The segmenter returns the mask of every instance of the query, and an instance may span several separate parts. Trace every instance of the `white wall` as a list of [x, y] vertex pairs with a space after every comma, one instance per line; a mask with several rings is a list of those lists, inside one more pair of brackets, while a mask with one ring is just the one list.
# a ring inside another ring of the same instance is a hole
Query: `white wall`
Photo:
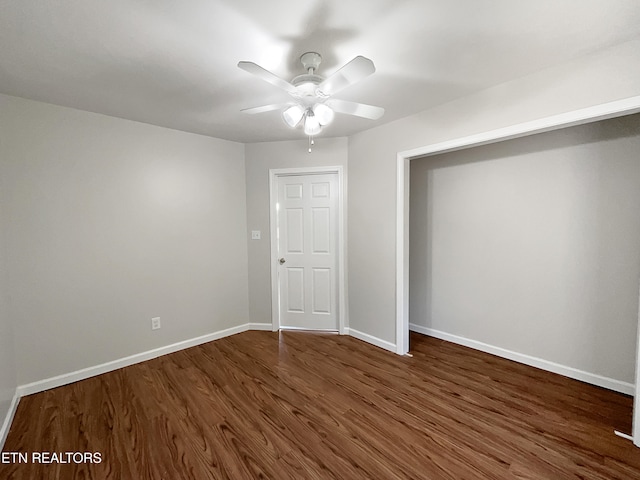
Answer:
[[[0, 451], [9, 425], [7, 424], [7, 430], [3, 432], [3, 424], [9, 412], [12, 400], [16, 392], [17, 380], [15, 361], [14, 342], [13, 330], [9, 312], [8, 279], [6, 264], [7, 255], [5, 238], [7, 232], [5, 224], [5, 206], [0, 200]], [[5, 179], [0, 168], [0, 199], [5, 188]], [[2, 161], [0, 153], [0, 166]]]
[[[8, 253], [10, 315], [13, 319], [18, 369], [18, 383], [22, 385], [243, 324], [248, 322], [246, 207], [243, 145], [221, 140], [6, 96], [0, 96], [0, 155], [4, 188], [2, 195]], [[151, 332], [150, 319], [156, 315], [162, 318], [162, 329]]]
[[410, 319], [412, 323], [628, 383], [634, 384], [640, 255], [640, 114], [411, 161]]
[[351, 327], [385, 341], [395, 343], [395, 252], [396, 208], [396, 156], [397, 152], [458, 138], [544, 117], [634, 96], [640, 95], [640, 38], [563, 65], [547, 69], [426, 111], [353, 136], [349, 138], [349, 283]]
[[269, 202], [269, 169], [313, 166], [342, 166], [347, 167], [347, 138], [321, 138], [316, 138], [312, 153], [308, 153], [308, 140], [258, 143], [245, 145], [247, 204], [247, 216], [248, 238], [251, 230], [261, 230], [262, 240], [249, 240], [248, 256], [249, 260], [249, 306], [251, 323], [271, 323], [271, 292]]

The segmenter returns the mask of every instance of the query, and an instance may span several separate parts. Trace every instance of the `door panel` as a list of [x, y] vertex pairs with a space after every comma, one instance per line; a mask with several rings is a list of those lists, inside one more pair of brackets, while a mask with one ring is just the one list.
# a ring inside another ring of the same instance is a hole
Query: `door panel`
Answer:
[[302, 188], [303, 188], [302, 184], [297, 183], [295, 184], [286, 185], [286, 198], [289, 199], [301, 199], [302, 197]]
[[312, 185], [312, 198], [328, 198], [330, 195], [330, 187], [328, 182], [313, 182]]
[[312, 277], [313, 285], [312, 289], [313, 293], [312, 304], [312, 312], [315, 314], [332, 314], [331, 303], [331, 270], [326, 268], [314, 268], [312, 271]]
[[304, 269], [296, 267], [286, 267], [286, 288], [288, 292], [287, 298], [286, 311], [292, 313], [304, 313], [304, 306], [305, 302], [304, 295]]
[[316, 254], [330, 254], [331, 242], [331, 231], [330, 224], [331, 216], [329, 207], [317, 207], [312, 209], [312, 252]]
[[286, 208], [286, 218], [284, 224], [284, 232], [286, 232], [286, 246], [283, 250], [288, 254], [297, 253], [304, 253], [304, 212], [302, 208]]
[[280, 327], [285, 328], [299, 328], [319, 330], [338, 330], [337, 302], [338, 186], [337, 174], [317, 174], [315, 175], [295, 175], [278, 177], [277, 234], [278, 268], [278, 278]]

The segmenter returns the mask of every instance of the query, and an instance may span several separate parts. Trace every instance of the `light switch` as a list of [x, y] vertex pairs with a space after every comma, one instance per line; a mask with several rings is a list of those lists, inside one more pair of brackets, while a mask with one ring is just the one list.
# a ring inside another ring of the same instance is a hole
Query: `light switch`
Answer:
[[251, 233], [251, 239], [254, 240], [260, 240], [261, 238], [261, 231], [257, 230], [253, 230]]

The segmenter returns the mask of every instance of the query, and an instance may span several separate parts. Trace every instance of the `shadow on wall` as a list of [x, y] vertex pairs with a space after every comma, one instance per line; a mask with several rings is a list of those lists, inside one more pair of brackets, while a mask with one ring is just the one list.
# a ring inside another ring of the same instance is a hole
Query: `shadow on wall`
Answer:
[[639, 136], [637, 126], [640, 121], [640, 113], [588, 124], [588, 130], [584, 125], [567, 128], [551, 132], [546, 132], [515, 139], [438, 155], [412, 160], [412, 162], [421, 161], [428, 162], [429, 168], [433, 170], [443, 168], [527, 155], [535, 153], [552, 151], [569, 147], [577, 144], [586, 145], [596, 145], [602, 142]]

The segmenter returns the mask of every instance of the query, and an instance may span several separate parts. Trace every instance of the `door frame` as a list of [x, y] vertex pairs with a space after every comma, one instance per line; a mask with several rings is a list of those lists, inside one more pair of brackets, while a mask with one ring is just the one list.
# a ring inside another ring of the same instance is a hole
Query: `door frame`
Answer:
[[272, 330], [277, 332], [280, 328], [280, 314], [278, 273], [277, 262], [278, 258], [277, 231], [277, 215], [276, 206], [278, 199], [278, 178], [288, 176], [302, 176], [324, 174], [337, 174], [338, 180], [338, 220], [337, 277], [337, 300], [338, 332], [345, 335], [347, 331], [346, 285], [346, 250], [345, 246], [346, 232], [346, 212], [345, 208], [346, 192], [345, 172], [342, 166], [320, 166], [316, 167], [306, 167], [269, 169], [270, 246], [271, 293], [272, 315]]
[[[408, 353], [409, 345], [409, 210], [410, 160], [470, 148], [570, 127], [632, 114], [640, 112], [640, 95], [547, 117], [469, 136], [447, 141], [397, 153], [396, 250], [396, 353], [402, 355]], [[636, 446], [640, 447], [640, 309], [638, 315], [638, 339], [636, 347], [636, 380], [633, 413], [633, 423], [631, 439]]]

